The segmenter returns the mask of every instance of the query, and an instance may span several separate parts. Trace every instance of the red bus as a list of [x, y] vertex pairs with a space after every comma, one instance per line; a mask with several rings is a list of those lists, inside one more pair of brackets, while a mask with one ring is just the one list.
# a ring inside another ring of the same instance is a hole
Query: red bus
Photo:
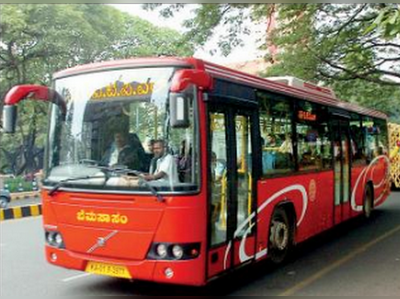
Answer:
[[389, 194], [389, 174], [387, 117], [382, 113], [337, 100], [324, 89], [306, 83], [303, 88], [261, 78], [193, 58], [148, 58], [106, 62], [79, 66], [56, 73], [52, 88], [28, 85], [14, 87], [5, 98], [3, 130], [11, 133], [15, 125], [16, 103], [25, 98], [51, 102], [42, 198], [47, 261], [54, 265], [104, 275], [165, 283], [200, 286], [240, 267], [267, 259], [280, 264], [294, 245], [349, 219], [362, 214], [369, 217], [373, 209], [382, 204]]

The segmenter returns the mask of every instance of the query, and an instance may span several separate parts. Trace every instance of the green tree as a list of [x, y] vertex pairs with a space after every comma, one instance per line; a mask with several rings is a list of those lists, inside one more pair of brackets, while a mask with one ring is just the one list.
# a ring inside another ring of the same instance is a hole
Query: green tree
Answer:
[[[12, 86], [19, 84], [50, 84], [52, 74], [56, 71], [80, 64], [113, 59], [147, 56], [169, 55], [188, 56], [193, 54], [193, 50], [190, 44], [181, 43], [181, 34], [173, 30], [156, 27], [149, 22], [122, 12], [107, 5], [75, 4], [50, 5], [46, 4], [0, 4], [0, 111], [2, 110], [3, 100], [6, 93]], [[6, 168], [12, 168], [15, 173], [37, 169], [40, 165], [40, 157], [44, 154], [42, 150], [46, 134], [47, 106], [36, 103], [25, 102], [21, 105], [19, 123], [18, 134], [14, 136], [0, 135], [0, 172]]]
[[366, 33], [374, 30], [380, 31], [380, 35], [387, 39], [394, 39], [400, 35], [400, 4], [392, 4], [392, 5], [384, 7], [379, 14], [372, 24], [369, 28], [368, 27]]
[[392, 9], [394, 6], [383, 4], [300, 4], [296, 5], [280, 5], [278, 19], [280, 24], [270, 37], [281, 51], [277, 58], [278, 62], [269, 69], [265, 74], [288, 73], [296, 76], [307, 74], [306, 79], [333, 87], [340, 98], [386, 112], [394, 119], [399, 118], [399, 111], [392, 108], [400, 105], [399, 91], [400, 81], [400, 44], [396, 39], [388, 40], [380, 26], [373, 26], [383, 10]]
[[337, 80], [347, 80], [360, 79], [385, 85], [400, 85], [390, 80], [386, 80], [384, 76], [390, 76], [400, 79], [400, 56], [400, 45], [394, 41], [386, 42], [384, 34], [381, 30], [368, 30], [378, 17], [385, 4], [299, 4], [298, 6], [288, 5], [280, 5], [279, 15], [280, 25], [276, 30], [272, 38], [286, 53], [284, 55], [298, 56], [298, 54], [310, 56], [319, 61], [317, 69], [319, 75], [325, 78]]

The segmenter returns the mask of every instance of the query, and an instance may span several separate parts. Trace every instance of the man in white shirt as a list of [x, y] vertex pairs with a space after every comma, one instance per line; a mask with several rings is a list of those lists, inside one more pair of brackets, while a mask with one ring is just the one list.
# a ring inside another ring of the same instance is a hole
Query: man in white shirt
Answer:
[[162, 140], [155, 140], [153, 146], [153, 150], [154, 156], [157, 160], [156, 167], [151, 167], [149, 173], [144, 175], [144, 179], [148, 181], [156, 181], [160, 183], [174, 184], [178, 183], [178, 178], [177, 165], [174, 157], [166, 152], [166, 143]]

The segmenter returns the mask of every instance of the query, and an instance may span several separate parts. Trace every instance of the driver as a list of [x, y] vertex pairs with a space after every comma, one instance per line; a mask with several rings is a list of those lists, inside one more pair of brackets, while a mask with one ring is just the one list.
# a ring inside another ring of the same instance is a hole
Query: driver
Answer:
[[105, 156], [102, 160], [102, 164], [110, 166], [122, 165], [126, 166], [130, 169], [136, 170], [140, 168], [140, 161], [136, 150], [134, 149], [128, 144], [126, 135], [119, 132], [114, 134], [114, 141], [111, 146], [106, 152]]

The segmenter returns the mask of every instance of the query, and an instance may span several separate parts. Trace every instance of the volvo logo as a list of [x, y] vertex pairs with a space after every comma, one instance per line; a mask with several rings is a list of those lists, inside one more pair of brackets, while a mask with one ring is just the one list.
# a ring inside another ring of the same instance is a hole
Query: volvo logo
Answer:
[[118, 232], [119, 231], [114, 231], [105, 237], [98, 237], [96, 243], [86, 252], [89, 253], [93, 253], [96, 249], [101, 248], [106, 246], [107, 241], [117, 234]]
[[104, 247], [106, 243], [106, 242], [105, 238], [99, 237], [97, 241], [98, 248], [99, 247]]

